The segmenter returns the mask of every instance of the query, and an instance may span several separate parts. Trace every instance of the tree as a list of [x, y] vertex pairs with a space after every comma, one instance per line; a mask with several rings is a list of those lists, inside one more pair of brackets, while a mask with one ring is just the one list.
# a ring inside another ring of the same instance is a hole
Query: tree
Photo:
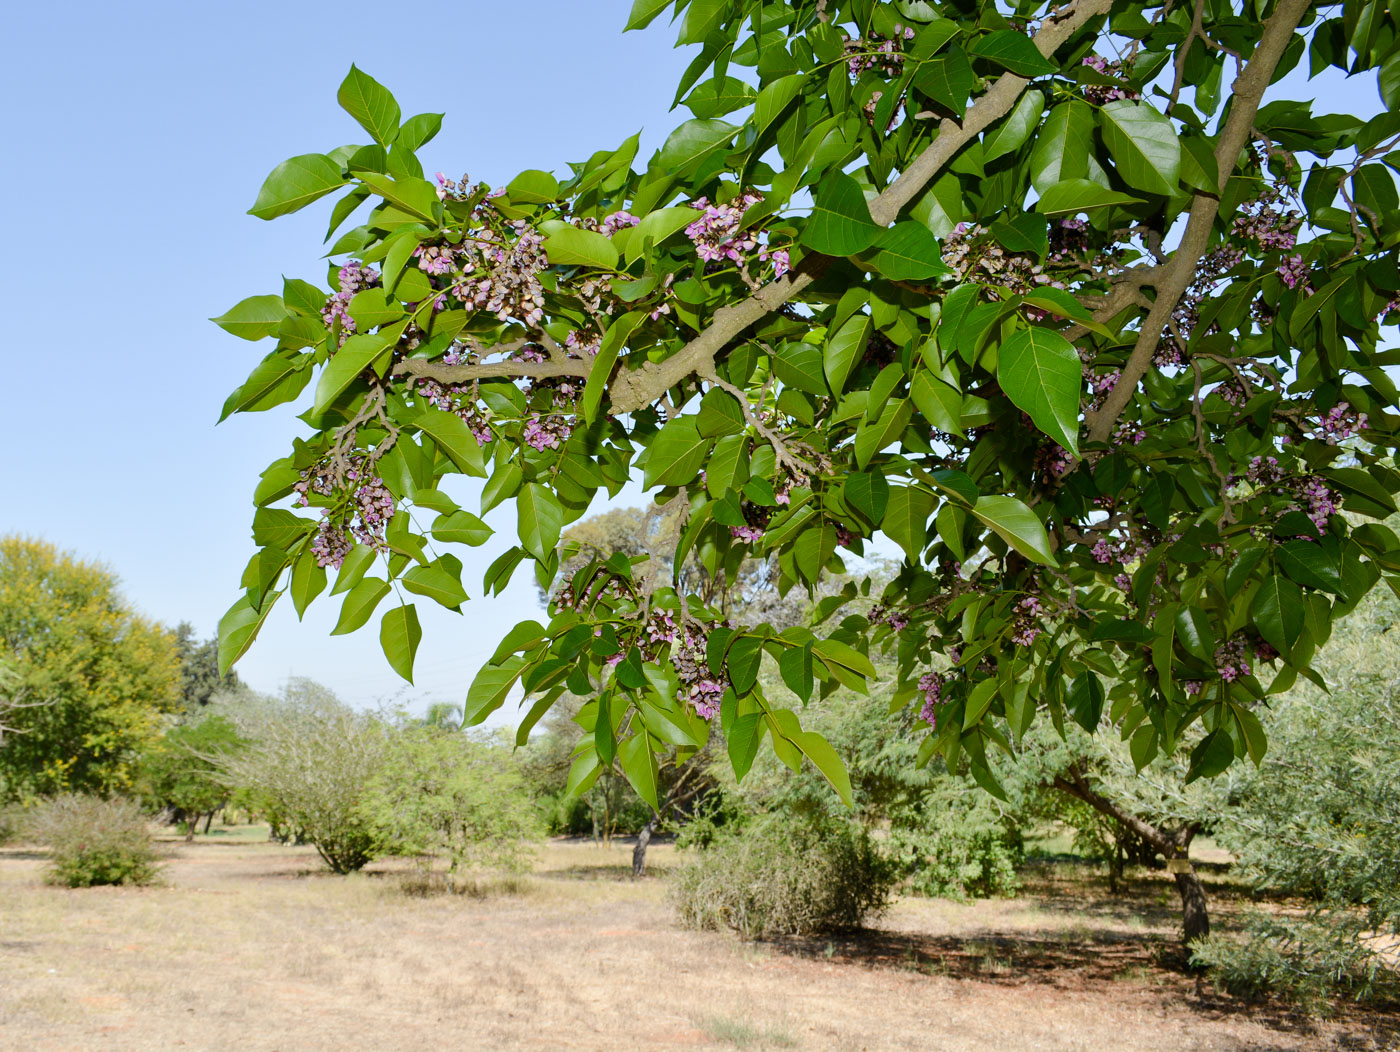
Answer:
[[11, 709], [4, 720], [8, 727], [0, 754], [0, 796], [11, 799], [73, 790], [106, 793], [130, 786], [141, 750], [159, 735], [163, 715], [177, 707], [179, 667], [173, 640], [167, 630], [135, 613], [119, 592], [116, 576], [104, 566], [82, 561], [42, 540], [0, 536], [0, 650], [16, 682]]
[[228, 706], [226, 714], [247, 746], [220, 752], [216, 761], [226, 785], [244, 792], [275, 828], [299, 840], [311, 843], [332, 871], [341, 875], [359, 870], [383, 852], [384, 846], [361, 807], [367, 785], [384, 763], [389, 730], [375, 715], [354, 711], [323, 686], [302, 678], [287, 682], [282, 697], [246, 697]]
[[[315, 380], [304, 419], [313, 432], [261, 476], [244, 592], [221, 621], [221, 665], [237, 660], [282, 594], [302, 611], [336, 574], [341, 632], [359, 628], [388, 600], [379, 635], [390, 664], [409, 679], [420, 634], [413, 595], [457, 608], [467, 597], [459, 560], [437, 544], [481, 544], [491, 531], [441, 485], [457, 473], [484, 479], [481, 509], [513, 503], [519, 541], [488, 569], [483, 587], [497, 593], [524, 562], [551, 583], [562, 529], [637, 473], [657, 504], [684, 523], [668, 561], [729, 578], [753, 555], [777, 560], [779, 591], [817, 586], [881, 532], [907, 557], [871, 615], [849, 613], [824, 630], [736, 622], [624, 553], [590, 559], [554, 597], [548, 622], [512, 629], [467, 692], [466, 722], [481, 722], [522, 682], [533, 722], [566, 690], [590, 699], [598, 731], [576, 756], [570, 786], [582, 789], [614, 765], [655, 806], [658, 749], [700, 747], [718, 718], [738, 773], [765, 739], [792, 766], [810, 759], [848, 799], [848, 777], [837, 755], [780, 696], [756, 687], [765, 660], [801, 702], [844, 685], [864, 690], [873, 646], [896, 655], [899, 701], [927, 718], [917, 762], [939, 753], [998, 793], [986, 753], [1022, 737], [1040, 712], [1111, 718], [1141, 766], [1202, 725], [1188, 769], [1206, 777], [1267, 748], [1258, 708], [1311, 670], [1332, 623], [1400, 563], [1400, 540], [1384, 525], [1347, 520], [1394, 511], [1395, 390], [1378, 326], [1397, 314], [1400, 201], [1390, 169], [1400, 134], [1394, 115], [1315, 114], [1282, 77], [1306, 58], [1311, 75], [1337, 68], [1395, 105], [1400, 34], [1381, 0], [1320, 9], [1305, 0], [1261, 0], [1240, 12], [1226, 4], [1076, 1], [1060, 6], [912, 0], [635, 0], [628, 26], [644, 26], [669, 6], [697, 54], [676, 95], [692, 113], [638, 172], [636, 136], [555, 174], [527, 170], [500, 188], [424, 178], [415, 151], [439, 129], [441, 114], [403, 115], [389, 90], [353, 66], [337, 97], [373, 142], [285, 160], [266, 179], [250, 212], [270, 220], [332, 193], [330, 291], [297, 278], [214, 319], [234, 336], [277, 343], [224, 405], [225, 416], [293, 401]], [[854, 583], [818, 606], [823, 619], [861, 595]]]
[[464, 892], [482, 869], [502, 870], [515, 875], [528, 868], [529, 842], [538, 838], [538, 814], [510, 752], [499, 743], [484, 742], [442, 727], [408, 725], [393, 729], [381, 765], [369, 780], [361, 805], [362, 813], [384, 843], [398, 853], [414, 855], [429, 861], [440, 856], [446, 859], [449, 891]]
[[207, 706], [220, 691], [236, 691], [243, 686], [236, 672], [221, 674], [218, 665], [218, 641], [216, 637], [200, 642], [195, 641], [193, 625], [182, 621], [176, 628], [175, 639], [181, 664], [181, 694], [185, 711], [193, 713]]
[[169, 729], [143, 758], [139, 783], [146, 800], [169, 812], [172, 821], [184, 822], [187, 842], [193, 840], [200, 818], [204, 816], [206, 834], [215, 813], [224, 807], [230, 794], [230, 788], [221, 773], [224, 757], [247, 746], [228, 717], [217, 715], [207, 717], [197, 723], [179, 724]]

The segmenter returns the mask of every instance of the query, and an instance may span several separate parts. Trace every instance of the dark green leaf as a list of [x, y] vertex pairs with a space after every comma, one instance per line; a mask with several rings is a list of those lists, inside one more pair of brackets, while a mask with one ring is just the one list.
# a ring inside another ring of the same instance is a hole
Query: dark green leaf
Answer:
[[870, 262], [883, 275], [893, 280], [907, 280], [922, 281], [952, 273], [943, 260], [940, 246], [936, 238], [922, 222], [902, 221], [883, 231], [876, 240]]
[[1031, 509], [1018, 499], [1010, 496], [988, 495], [980, 497], [972, 509], [973, 515], [999, 535], [1013, 548], [1033, 561], [1052, 566], [1058, 565], [1050, 548], [1044, 526]]
[[1148, 103], [1119, 100], [1103, 106], [1100, 112], [1104, 140], [1123, 180], [1136, 189], [1169, 197], [1176, 190], [1180, 173], [1180, 147], [1174, 126], [1168, 118]]
[[1077, 440], [1081, 390], [1083, 386], [1082, 367], [1078, 354], [1066, 338], [1051, 329], [1032, 327], [1018, 330], [1001, 345], [997, 365], [997, 377], [1003, 391], [1016, 406], [1027, 413], [1038, 428], [1074, 456], [1078, 455]]
[[871, 217], [864, 193], [854, 179], [841, 172], [833, 172], [824, 178], [816, 189], [814, 207], [801, 236], [801, 243], [815, 251], [834, 256], [848, 256], [862, 251], [874, 243], [882, 229]]
[[1055, 72], [1058, 67], [1043, 56], [1029, 37], [1019, 31], [1007, 29], [995, 31], [976, 41], [970, 49], [972, 54], [986, 59], [1022, 77], [1033, 78]]
[[361, 580], [349, 591], [343, 603], [338, 621], [331, 635], [347, 634], [354, 631], [366, 623], [377, 605], [391, 590], [388, 582], [378, 578], [366, 577]]
[[563, 510], [554, 494], [539, 484], [531, 483], [522, 487], [517, 501], [519, 537], [523, 548], [540, 561], [547, 561], [557, 548], [564, 520]]
[[414, 604], [406, 604], [391, 609], [382, 617], [380, 635], [381, 647], [392, 668], [409, 683], [413, 683], [412, 673], [415, 656], [422, 634]]

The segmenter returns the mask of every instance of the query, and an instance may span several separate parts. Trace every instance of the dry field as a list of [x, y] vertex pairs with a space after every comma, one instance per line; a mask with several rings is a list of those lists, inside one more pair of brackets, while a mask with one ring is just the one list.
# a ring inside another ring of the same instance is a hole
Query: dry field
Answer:
[[164, 887], [65, 891], [41, 884], [42, 856], [22, 848], [0, 849], [0, 1048], [39, 1052], [62, 1049], [205, 1050], [433, 1049], [1114, 1049], [1395, 1049], [1397, 1020], [1371, 1013], [1318, 1024], [1218, 996], [1187, 975], [1171, 943], [1174, 898], [1165, 882], [1139, 881], [1130, 895], [1109, 897], [1069, 865], [1032, 870], [1028, 893], [1016, 900], [962, 904], [914, 899], [900, 901], [873, 931], [842, 938], [747, 945], [725, 934], [680, 931], [665, 901], [664, 869], [674, 856], [666, 845], [652, 848], [655, 878], [627, 880], [628, 847], [549, 843], [522, 889], [475, 898], [407, 895], [393, 862], [348, 879], [326, 875], [311, 850], [267, 844], [259, 827], [218, 830], [191, 845], [170, 841]]

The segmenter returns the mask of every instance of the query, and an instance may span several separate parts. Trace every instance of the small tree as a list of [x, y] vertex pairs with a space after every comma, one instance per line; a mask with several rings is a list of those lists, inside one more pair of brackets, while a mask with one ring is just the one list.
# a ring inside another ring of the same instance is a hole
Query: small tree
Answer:
[[365, 788], [384, 762], [388, 740], [388, 729], [378, 717], [350, 709], [322, 685], [298, 678], [288, 682], [281, 698], [264, 698], [229, 706], [227, 714], [248, 747], [220, 754], [216, 762], [226, 785], [244, 789], [271, 820], [312, 845], [334, 873], [356, 872], [383, 851], [381, 841], [365, 817], [361, 806]]
[[105, 793], [130, 788], [141, 751], [159, 736], [164, 716], [178, 708], [179, 665], [174, 641], [166, 630], [135, 613], [119, 592], [117, 578], [107, 567], [83, 561], [40, 540], [0, 536], [0, 649], [14, 681], [0, 688], [0, 697], [10, 699], [0, 757], [0, 798], [13, 799], [74, 789]]
[[241, 690], [242, 684], [236, 672], [230, 671], [221, 675], [218, 664], [218, 642], [216, 637], [200, 642], [196, 640], [193, 625], [182, 621], [175, 630], [175, 640], [181, 665], [181, 679], [180, 692], [184, 709], [188, 712], [196, 712], [209, 704], [220, 692]]
[[432, 726], [402, 726], [391, 731], [379, 767], [367, 784], [359, 809], [381, 842], [397, 853], [419, 856], [427, 861], [446, 858], [448, 886], [454, 893], [469, 889], [481, 870], [495, 870], [517, 875], [529, 866], [529, 843], [540, 836], [539, 814], [509, 749], [500, 744], [476, 740], [462, 733]]
[[143, 757], [139, 784], [149, 803], [167, 810], [174, 820], [185, 823], [186, 841], [193, 840], [200, 818], [205, 816], [206, 832], [214, 814], [225, 805], [231, 791], [221, 771], [227, 759], [247, 744], [227, 717], [218, 715], [204, 718], [197, 723], [173, 726]]

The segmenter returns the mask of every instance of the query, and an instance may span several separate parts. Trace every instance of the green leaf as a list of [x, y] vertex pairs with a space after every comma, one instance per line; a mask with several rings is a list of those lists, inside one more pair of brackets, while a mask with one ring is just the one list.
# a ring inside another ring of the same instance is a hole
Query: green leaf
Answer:
[[662, 11], [674, 1], [672, 0], [634, 0], [624, 31], [643, 29]]
[[642, 255], [648, 240], [654, 245], [659, 244], [675, 233], [694, 222], [698, 214], [695, 209], [685, 206], [661, 208], [645, 215], [635, 227], [623, 229], [614, 235], [614, 240], [622, 244], [623, 256], [629, 265]]
[[921, 65], [915, 75], [914, 84], [923, 94], [956, 114], [960, 118], [965, 114], [967, 100], [975, 88], [977, 81], [966, 54], [961, 48], [953, 47], [944, 55], [929, 60]]
[[811, 699], [815, 684], [812, 645], [809, 641], [800, 646], [791, 647], [783, 651], [779, 659], [779, 671], [785, 685], [806, 704]]
[[912, 565], [919, 566], [923, 549], [927, 543], [927, 524], [933, 511], [934, 499], [932, 495], [923, 490], [908, 486], [898, 486], [891, 489], [885, 513], [881, 525], [883, 532], [903, 549]]
[[415, 656], [422, 634], [414, 603], [391, 608], [381, 619], [380, 640], [383, 651], [392, 668], [409, 683], [413, 683], [412, 673]]
[[1187, 653], [1205, 663], [1213, 665], [1216, 646], [1214, 634], [1209, 618], [1200, 608], [1193, 606], [1185, 606], [1177, 612], [1174, 625], [1175, 636]]
[[397, 138], [402, 111], [393, 96], [384, 86], [352, 64], [350, 71], [338, 90], [337, 101], [381, 146], [388, 146]]
[[841, 641], [831, 638], [817, 641], [813, 644], [813, 654], [856, 672], [871, 682], [878, 678], [878, 672], [867, 656]]
[[557, 179], [549, 172], [530, 169], [520, 173], [507, 184], [506, 193], [511, 202], [517, 204], [551, 203], [559, 197], [560, 185]]
[[922, 281], [948, 274], [952, 271], [943, 260], [940, 245], [930, 230], [922, 222], [902, 221], [883, 231], [875, 241], [875, 252], [870, 258], [871, 265], [891, 280], [907, 280]]
[[275, 333], [280, 325], [288, 316], [282, 297], [274, 295], [261, 295], [246, 298], [220, 316], [209, 319], [229, 333], [249, 341], [257, 341]]
[[1275, 574], [1266, 579], [1255, 596], [1251, 612], [1254, 623], [1265, 640], [1286, 656], [1290, 655], [1293, 647], [1303, 633], [1306, 617], [1303, 593], [1297, 585], [1283, 576]]
[[962, 434], [961, 416], [963, 397], [954, 387], [921, 368], [910, 385], [910, 397], [926, 420], [935, 427], [951, 434]]
[[997, 378], [1003, 391], [1014, 404], [1028, 414], [1037, 427], [1074, 456], [1078, 456], [1078, 423], [1082, 385], [1082, 365], [1074, 348], [1064, 336], [1050, 329], [1033, 327], [1018, 330], [1000, 346], [997, 364]]
[[1167, 117], [1148, 103], [1118, 100], [1100, 109], [1100, 124], [1105, 142], [1121, 176], [1133, 188], [1168, 197], [1176, 190], [1180, 174], [1180, 145], [1173, 125]]
[[347, 634], [356, 630], [365, 624], [379, 603], [391, 590], [388, 582], [379, 578], [365, 577], [350, 590], [343, 602], [339, 619], [331, 635]]
[[444, 113], [420, 113], [403, 122], [395, 141], [395, 149], [415, 152], [435, 137], [440, 130]]
[[394, 179], [378, 172], [362, 171], [357, 173], [362, 182], [394, 206], [414, 216], [433, 222], [440, 205], [435, 188], [425, 180], [414, 177]]
[[460, 543], [470, 546], [480, 546], [495, 532], [477, 516], [463, 510], [437, 516], [434, 522], [431, 531], [434, 538], [447, 543]]
[[1032, 78], [1053, 73], [1059, 68], [1043, 56], [1028, 36], [1016, 30], [997, 30], [976, 41], [970, 49], [972, 54], [986, 59], [1022, 77]]
[[872, 523], [878, 524], [883, 522], [890, 494], [890, 487], [882, 474], [868, 473], [856, 473], [847, 476], [843, 486], [844, 497], [851, 507]]
[[536, 482], [523, 485], [517, 499], [518, 521], [518, 534], [523, 548], [537, 559], [543, 562], [550, 559], [558, 545], [564, 519], [563, 509], [554, 494]]
[[273, 591], [264, 600], [260, 609], [254, 606], [250, 597], [246, 594], [233, 604], [220, 620], [217, 628], [219, 673], [222, 677], [249, 648], [256, 637], [273, 605], [282, 593]]
[[743, 695], [748, 693], [756, 682], [761, 663], [763, 639], [756, 636], [738, 636], [729, 646], [726, 658], [726, 667], [736, 694]]
[[349, 590], [361, 581], [378, 554], [374, 548], [364, 544], [356, 544], [342, 562], [335, 584], [330, 593], [332, 595], [340, 594]]
[[722, 79], [712, 78], [699, 84], [683, 102], [699, 118], [705, 119], [719, 117], [725, 114], [748, 106], [754, 103], [756, 96], [754, 88], [742, 80], [727, 76]]
[[1091, 211], [1098, 208], [1116, 205], [1130, 205], [1143, 203], [1139, 199], [1113, 191], [1084, 178], [1074, 178], [1060, 181], [1046, 188], [1034, 207], [1041, 214], [1074, 213]]
[[798, 94], [807, 78], [807, 73], [795, 73], [775, 80], [762, 88], [757, 97], [754, 117], [757, 131], [760, 134], [771, 125]]
[[731, 5], [729, 0], [691, 0], [685, 15], [677, 42], [678, 46], [703, 42], [714, 29], [718, 28], [729, 14]]
[[1157, 733], [1155, 728], [1149, 723], [1145, 723], [1133, 733], [1130, 743], [1130, 753], [1136, 771], [1140, 772], [1156, 755], [1158, 750]]
[[832, 747], [820, 734], [810, 731], [801, 731], [790, 735], [791, 739], [837, 792], [843, 802], [849, 809], [854, 807], [852, 788], [846, 766]]
[[296, 211], [344, 185], [345, 178], [342, 167], [323, 154], [308, 154], [293, 157], [276, 166], [265, 180], [249, 213], [261, 219], [270, 220]]
[[231, 394], [224, 404], [219, 419], [220, 423], [234, 412], [261, 411], [294, 399], [304, 389], [312, 374], [309, 357], [302, 354], [290, 358], [278, 351], [256, 366], [245, 382]]
[[727, 751], [737, 780], [741, 781], [751, 768], [764, 732], [763, 715], [760, 711], [737, 717], [727, 736]]
[[448, 609], [457, 610], [469, 597], [457, 574], [450, 571], [442, 560], [452, 556], [445, 556], [426, 566], [416, 565], [407, 571], [401, 579], [404, 587], [411, 592], [431, 599]]
[[788, 343], [780, 348], [773, 362], [774, 373], [782, 384], [793, 389], [821, 396], [829, 394], [824, 377], [823, 352], [821, 348], [806, 342]]
[[966, 731], [978, 724], [989, 709], [998, 692], [998, 680], [989, 677], [978, 682], [970, 691], [964, 712], [962, 730]]
[[883, 229], [872, 220], [863, 191], [852, 177], [839, 171], [828, 174], [816, 188], [814, 207], [800, 238], [801, 243], [817, 252], [833, 256], [848, 256], [862, 251], [874, 243]]
[[591, 266], [610, 270], [616, 268], [619, 258], [618, 247], [603, 234], [592, 231], [583, 230], [560, 220], [551, 220], [540, 224], [540, 231], [546, 235], [542, 246], [550, 264]]
[[305, 550], [294, 563], [289, 589], [298, 618], [301, 619], [307, 606], [326, 587], [327, 577], [325, 568], [319, 564], [311, 551]]
[[[468, 690], [464, 708], [463, 726], [475, 726], [483, 721], [502, 704], [511, 689], [519, 678], [525, 665], [525, 659], [514, 655], [499, 664], [488, 664], [479, 671]], [[595, 764], [597, 754], [593, 754]], [[572, 784], [573, 776], [572, 772], [570, 778]]]
[[413, 424], [430, 437], [460, 471], [467, 475], [482, 477], [487, 475], [480, 445], [465, 421], [455, 414], [439, 408], [424, 406], [413, 420]]
[[1202, 777], [1214, 777], [1227, 769], [1234, 760], [1234, 749], [1233, 740], [1224, 728], [1219, 728], [1205, 737], [1191, 752], [1187, 783]]
[[312, 412], [319, 415], [338, 399], [340, 395], [380, 358], [389, 354], [391, 347], [388, 337], [382, 334], [360, 334], [350, 337], [324, 368], [317, 385]]
[[[1093, 110], [1086, 104], [1075, 99], [1053, 105], [1036, 137], [1030, 156], [1031, 181], [1035, 190], [1043, 195], [1056, 183], [1069, 180], [1087, 180], [1089, 151], [1094, 129]], [[1049, 213], [1045, 207], [1036, 206], [1043, 213]]]
[[825, 375], [833, 393], [840, 394], [852, 369], [864, 356], [871, 331], [871, 317], [863, 313], [855, 313], [827, 340], [823, 353], [823, 366]]
[[382, 288], [369, 288], [356, 293], [350, 303], [348, 310], [359, 333], [366, 333], [371, 329], [394, 322], [403, 316], [404, 310], [402, 305]]
[[1044, 95], [1039, 91], [1031, 90], [1023, 94], [1010, 114], [992, 131], [983, 138], [983, 163], [988, 163], [1018, 149], [1029, 139], [1039, 123], [1044, 107]]
[[628, 338], [647, 317], [647, 311], [632, 311], [613, 323], [604, 335], [586, 382], [582, 399], [582, 412], [586, 423], [591, 423], [595, 418], [605, 389], [620, 351]]
[[1050, 566], [1058, 565], [1050, 547], [1044, 527], [1033, 511], [1018, 499], [1010, 496], [988, 495], [980, 497], [972, 509], [973, 515], [999, 535], [1009, 545], [1028, 559]]
[[1105, 697], [1102, 685], [1097, 675], [1087, 670], [1072, 681], [1066, 700], [1066, 704], [1072, 716], [1078, 724], [1091, 734], [1095, 732], [1101, 719]]
[[642, 799], [654, 810], [659, 808], [657, 788], [659, 774], [656, 757], [652, 750], [646, 732], [636, 734], [623, 743], [619, 751], [623, 772], [628, 782]]
[[652, 440], [645, 466], [644, 483], [645, 487], [683, 485], [693, 480], [702, 468], [714, 440], [699, 435], [695, 416], [682, 416], [670, 420]]
[[715, 119], [693, 119], [682, 124], [673, 131], [651, 162], [650, 169], [673, 173], [678, 177], [685, 177], [709, 155], [722, 147], [727, 147], [739, 129], [734, 125]]

